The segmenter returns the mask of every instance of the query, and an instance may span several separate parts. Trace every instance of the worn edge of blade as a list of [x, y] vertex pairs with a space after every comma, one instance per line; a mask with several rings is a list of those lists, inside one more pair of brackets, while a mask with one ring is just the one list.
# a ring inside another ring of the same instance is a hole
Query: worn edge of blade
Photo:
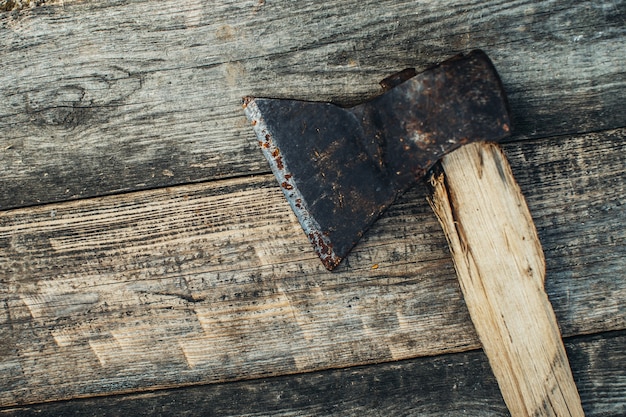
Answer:
[[335, 268], [343, 258], [337, 255], [333, 248], [332, 243], [319, 224], [311, 214], [309, 210], [305, 199], [289, 172], [286, 163], [282, 158], [279, 147], [275, 145], [271, 131], [266, 124], [260, 111], [253, 97], [245, 97], [243, 102], [244, 112], [248, 119], [252, 124], [261, 149], [286, 198], [306, 235], [312, 244], [316, 253], [323, 264], [329, 271]]

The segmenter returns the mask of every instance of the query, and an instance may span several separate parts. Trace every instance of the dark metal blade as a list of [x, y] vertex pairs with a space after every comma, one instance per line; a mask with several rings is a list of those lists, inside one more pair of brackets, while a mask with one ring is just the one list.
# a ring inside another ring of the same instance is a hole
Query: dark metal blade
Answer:
[[260, 145], [287, 198], [324, 265], [330, 270], [337, 266], [367, 229], [394, 200], [399, 195], [424, 175], [441, 156], [466, 143], [485, 140], [496, 141], [509, 135], [510, 123], [506, 98], [496, 71], [487, 56], [482, 51], [474, 51], [467, 55], [455, 57], [409, 79], [370, 101], [348, 109], [325, 103], [247, 97], [244, 102], [245, 112], [254, 127]]

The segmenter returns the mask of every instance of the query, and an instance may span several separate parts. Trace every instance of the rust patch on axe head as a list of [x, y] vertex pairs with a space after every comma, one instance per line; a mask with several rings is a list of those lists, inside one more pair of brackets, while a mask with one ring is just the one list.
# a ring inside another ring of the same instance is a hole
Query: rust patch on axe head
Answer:
[[292, 100], [244, 97], [244, 110], [254, 129], [260, 146], [285, 195], [316, 252], [328, 270], [336, 267], [369, 227], [394, 200], [400, 194], [424, 176], [440, 157], [466, 143], [477, 141], [498, 141], [510, 134], [510, 118], [505, 94], [494, 66], [483, 52], [477, 50], [463, 56], [457, 56], [416, 75], [408, 70], [385, 79], [385, 92], [376, 98], [351, 108], [343, 108], [332, 104]]

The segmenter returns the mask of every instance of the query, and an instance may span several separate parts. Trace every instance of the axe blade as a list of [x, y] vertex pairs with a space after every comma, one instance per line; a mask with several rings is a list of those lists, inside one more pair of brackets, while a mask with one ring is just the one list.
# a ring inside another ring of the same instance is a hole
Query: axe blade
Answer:
[[440, 157], [466, 143], [477, 141], [497, 141], [509, 135], [510, 121], [507, 102], [500, 80], [491, 62], [482, 51], [473, 51], [467, 55], [455, 57], [402, 82], [376, 98], [351, 108], [343, 108], [333, 104], [293, 100], [244, 97], [244, 111], [253, 125], [260, 146], [285, 195], [316, 252], [327, 269], [331, 270], [337, 266], [371, 225], [397, 196], [425, 175]]

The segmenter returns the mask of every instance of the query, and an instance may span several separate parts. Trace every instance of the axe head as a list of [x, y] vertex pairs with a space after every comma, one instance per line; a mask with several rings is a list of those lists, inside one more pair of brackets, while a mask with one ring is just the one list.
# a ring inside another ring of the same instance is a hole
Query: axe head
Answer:
[[371, 100], [351, 108], [343, 108], [333, 104], [293, 100], [244, 97], [244, 110], [254, 129], [260, 146], [288, 201], [325, 267], [330, 270], [336, 267], [371, 225], [398, 195], [424, 176], [440, 157], [466, 143], [477, 141], [497, 141], [509, 135], [510, 119], [506, 97], [494, 66], [483, 52], [477, 50], [463, 56], [457, 56], [416, 75], [410, 71], [403, 71], [381, 83], [387, 91]]

